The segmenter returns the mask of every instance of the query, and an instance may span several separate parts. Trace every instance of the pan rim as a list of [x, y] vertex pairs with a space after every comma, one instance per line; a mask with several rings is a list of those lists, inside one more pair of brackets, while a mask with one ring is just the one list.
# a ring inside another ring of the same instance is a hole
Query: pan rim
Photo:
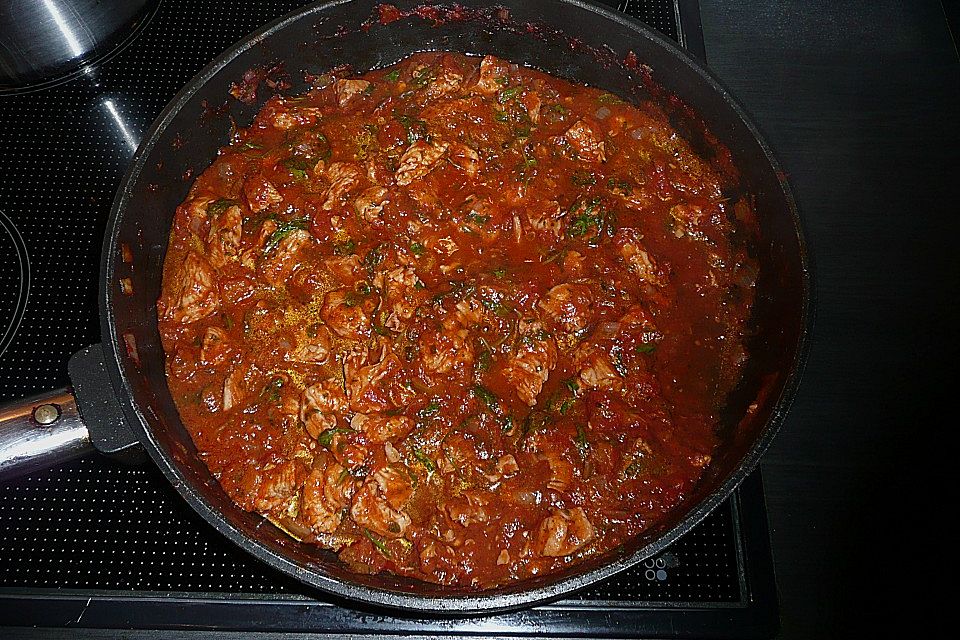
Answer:
[[321, 591], [360, 603], [411, 612], [460, 615], [492, 613], [530, 606], [564, 596], [609, 577], [663, 551], [720, 505], [753, 470], [779, 430], [796, 395], [808, 355], [814, 316], [814, 293], [811, 263], [799, 210], [775, 154], [747, 112], [719, 80], [686, 50], [632, 17], [582, 0], [556, 0], [623, 26], [636, 36], [666, 49], [718, 95], [750, 133], [776, 175], [788, 207], [800, 253], [802, 296], [798, 339], [792, 363], [784, 379], [782, 390], [764, 427], [734, 471], [706, 498], [699, 502], [670, 529], [628, 555], [586, 571], [541, 586], [503, 593], [459, 593], [439, 598], [351, 583], [304, 568], [251, 538], [226, 519], [222, 512], [206, 501], [177, 465], [170, 460], [156, 439], [128, 381], [124, 360], [125, 346], [112, 313], [114, 293], [110, 286], [118, 259], [119, 232], [124, 215], [148, 159], [162, 134], [198, 90], [233, 60], [288, 25], [343, 5], [352, 0], [334, 0], [304, 6], [258, 29], [227, 48], [182, 87], [153, 122], [137, 150], [113, 202], [102, 249], [99, 294], [102, 339], [108, 356], [110, 377], [133, 427], [151, 458], [190, 506], [230, 541], [263, 562]]

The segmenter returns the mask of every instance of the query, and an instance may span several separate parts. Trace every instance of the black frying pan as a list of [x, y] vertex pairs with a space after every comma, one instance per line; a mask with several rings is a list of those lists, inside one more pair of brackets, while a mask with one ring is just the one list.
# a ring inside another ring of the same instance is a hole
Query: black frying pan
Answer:
[[[76, 354], [69, 363], [74, 390], [60, 390], [0, 409], [0, 475], [8, 476], [80, 455], [91, 448], [124, 458], [145, 450], [189, 504], [226, 537], [271, 566], [317, 588], [362, 603], [427, 612], [476, 613], [515, 608], [558, 597], [612, 575], [661, 551], [707, 515], [749, 474], [779, 428], [797, 385], [806, 350], [811, 301], [808, 266], [797, 209], [771, 152], [741, 108], [708, 72], [672, 43], [631, 18], [576, 0], [508, 0], [497, 10], [471, 0], [456, 8], [422, 8], [385, 25], [378, 21], [375, 1], [340, 1], [309, 6], [270, 25], [224, 52], [176, 95], [147, 133], [115, 199], [103, 247], [100, 304], [103, 343]], [[157, 328], [156, 307], [170, 223], [194, 176], [210, 164], [229, 137], [231, 121], [246, 126], [271, 92], [265, 81], [249, 105], [228, 97], [230, 88], [250, 69], [269, 71], [272, 80], [287, 78], [291, 94], [307, 89], [303, 72], [320, 73], [346, 63], [358, 72], [389, 65], [413, 52], [438, 49], [477, 54], [488, 53], [638, 100], [655, 96], [671, 113], [675, 125], [706, 149], [705, 129], [730, 150], [741, 173], [741, 192], [753, 196], [762, 233], [754, 251], [760, 267], [747, 370], [724, 416], [725, 440], [692, 496], [662, 524], [613, 551], [562, 571], [482, 592], [454, 589], [390, 575], [352, 574], [331, 552], [295, 541], [269, 522], [234, 505], [201, 461], [177, 413], [166, 384], [163, 352]], [[133, 285], [132, 295], [120, 290], [124, 277]], [[416, 9], [416, 3], [397, 2], [402, 10]]]

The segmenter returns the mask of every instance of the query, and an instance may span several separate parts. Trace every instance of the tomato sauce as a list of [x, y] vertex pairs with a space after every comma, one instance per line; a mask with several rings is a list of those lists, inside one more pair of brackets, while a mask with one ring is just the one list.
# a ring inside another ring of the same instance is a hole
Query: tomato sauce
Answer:
[[323, 76], [302, 96], [270, 98], [249, 128], [240, 130], [196, 181], [174, 217], [158, 309], [170, 390], [202, 458], [237, 505], [260, 513], [299, 540], [330, 548], [358, 572], [388, 571], [444, 584], [485, 588], [552, 571], [611, 549], [654, 525], [681, 503], [709, 464], [717, 443], [718, 416], [744, 362], [743, 336], [756, 269], [736, 235], [743, 218], [725, 196], [731, 180], [719, 165], [697, 155], [655, 104], [634, 105], [601, 90], [575, 84], [495, 58], [429, 52], [359, 77]]

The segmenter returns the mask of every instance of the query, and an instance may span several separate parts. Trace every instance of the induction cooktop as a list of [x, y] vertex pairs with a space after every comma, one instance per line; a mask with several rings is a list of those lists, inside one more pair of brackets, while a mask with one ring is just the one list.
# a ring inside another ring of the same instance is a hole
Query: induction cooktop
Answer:
[[[0, 624], [8, 628], [2, 634], [61, 637], [73, 630], [126, 629], [126, 637], [166, 637], [171, 630], [306, 632], [376, 636], [424, 635], [439, 636], [770, 637], [780, 625], [761, 480], [758, 471], [699, 525], [659, 555], [630, 570], [565, 599], [518, 612], [471, 618], [417, 618], [355, 607], [308, 588], [245, 555], [194, 513], [152, 465], [128, 466], [92, 454], [61, 467], [40, 472], [0, 486]], [[304, 4], [293, 0], [164, 0], [140, 15], [135, 34], [69, 72], [0, 91], [0, 402], [68, 384], [66, 361], [73, 352], [100, 340], [97, 294], [100, 245], [113, 196], [142, 135], [174, 93], [215, 56], [242, 36]], [[696, 0], [630, 0], [609, 5], [640, 19], [700, 56], [704, 55]], [[70, 13], [59, 12], [65, 38], [71, 28]]]

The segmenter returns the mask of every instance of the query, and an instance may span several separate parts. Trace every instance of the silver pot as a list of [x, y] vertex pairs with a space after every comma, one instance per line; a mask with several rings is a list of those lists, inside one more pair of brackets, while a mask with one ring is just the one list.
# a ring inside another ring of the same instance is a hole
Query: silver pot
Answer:
[[135, 36], [152, 15], [161, 0], [15, 0], [10, 2], [0, 2], [0, 92], [16, 92], [43, 87], [80, 73], [119, 50], [127, 42]]

